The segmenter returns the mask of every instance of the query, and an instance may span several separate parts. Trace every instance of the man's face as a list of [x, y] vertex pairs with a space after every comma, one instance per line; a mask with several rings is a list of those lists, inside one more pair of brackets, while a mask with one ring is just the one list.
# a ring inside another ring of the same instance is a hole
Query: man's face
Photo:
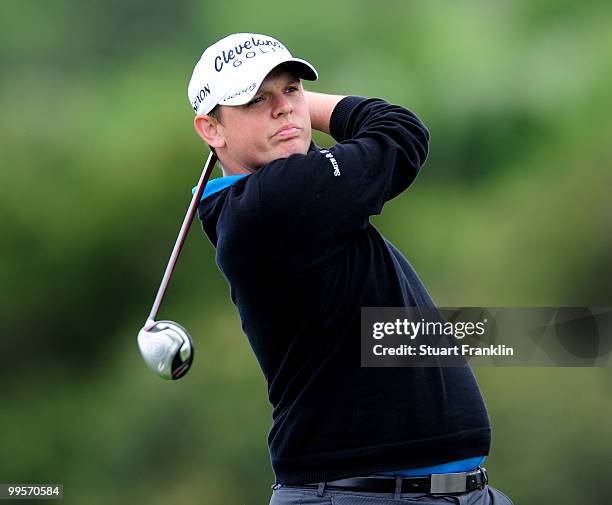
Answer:
[[232, 166], [244, 168], [253, 171], [270, 162], [297, 153], [305, 154], [311, 142], [311, 125], [308, 104], [299, 79], [281, 67], [271, 72], [262, 83], [257, 93], [250, 103], [240, 106], [220, 106], [219, 131], [225, 141], [225, 146], [219, 151], [221, 160], [224, 166]]

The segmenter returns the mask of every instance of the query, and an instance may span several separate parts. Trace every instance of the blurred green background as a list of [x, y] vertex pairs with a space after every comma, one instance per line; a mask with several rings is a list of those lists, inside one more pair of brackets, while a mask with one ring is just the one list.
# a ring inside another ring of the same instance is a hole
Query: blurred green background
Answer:
[[[174, 384], [153, 377], [141, 359], [134, 340], [148, 313], [207, 150], [194, 131], [186, 89], [194, 64], [206, 46], [230, 32], [249, 31], [271, 34], [317, 66], [321, 80], [306, 86], [315, 91], [382, 97], [416, 111], [432, 131], [431, 156], [413, 188], [390, 203], [375, 224], [408, 256], [439, 306], [612, 306], [612, 119], [612, 10], [609, 2], [556, 0], [438, 2], [318, 0], [296, 3], [271, 1], [151, 1], [1, 0], [0, 5], [0, 121], [1, 201], [0, 296], [1, 337], [0, 482], [63, 482], [66, 503], [85, 505], [114, 503], [267, 504], [273, 479], [265, 442], [271, 418], [264, 379], [243, 334], [225, 282], [214, 262], [214, 250], [195, 222], [159, 316], [184, 323], [196, 340], [196, 364], [187, 377]], [[493, 448], [487, 464], [493, 484], [522, 505], [612, 504], [612, 373], [610, 369], [476, 368], [493, 424]], [[330, 145], [330, 138], [317, 137], [318, 144]]]

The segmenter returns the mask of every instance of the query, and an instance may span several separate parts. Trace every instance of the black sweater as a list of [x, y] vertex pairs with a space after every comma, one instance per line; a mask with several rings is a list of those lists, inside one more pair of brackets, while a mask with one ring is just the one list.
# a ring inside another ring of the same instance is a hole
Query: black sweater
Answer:
[[247, 336], [267, 380], [273, 420], [268, 439], [272, 465], [278, 484], [301, 484], [390, 470], [417, 468], [488, 454], [490, 445], [490, 424], [481, 394], [470, 368], [361, 368], [360, 363], [360, 307], [435, 307], [428, 293], [408, 261], [369, 222], [369, 216], [380, 213], [385, 203], [409, 187], [427, 156], [429, 133], [413, 113], [381, 100], [346, 97], [336, 106], [331, 119], [331, 133], [338, 143], [326, 151], [312, 146], [306, 155], [297, 154], [275, 161], [202, 200], [198, 211], [204, 230], [216, 249], [216, 261], [229, 282], [232, 301], [236, 304]]

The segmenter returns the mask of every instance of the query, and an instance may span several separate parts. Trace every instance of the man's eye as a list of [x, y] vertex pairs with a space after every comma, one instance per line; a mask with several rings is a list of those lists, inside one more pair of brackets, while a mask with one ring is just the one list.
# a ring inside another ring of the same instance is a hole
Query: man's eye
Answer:
[[287, 91], [290, 92], [298, 91], [298, 88], [294, 86], [291, 86], [287, 88]]
[[260, 102], [263, 100], [263, 97], [259, 96], [254, 98], [249, 102], [248, 102], [247, 106], [250, 106]]

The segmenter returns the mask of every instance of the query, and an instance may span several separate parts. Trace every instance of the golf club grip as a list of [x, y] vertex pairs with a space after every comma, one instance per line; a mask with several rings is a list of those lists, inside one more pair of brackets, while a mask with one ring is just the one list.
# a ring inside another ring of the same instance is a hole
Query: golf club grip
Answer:
[[205, 187], [214, 167], [217, 157], [215, 153], [211, 152], [208, 158], [184, 219], [159, 288], [150, 313], [145, 326], [152, 323], [155, 319], [176, 264], [189, 230]]

